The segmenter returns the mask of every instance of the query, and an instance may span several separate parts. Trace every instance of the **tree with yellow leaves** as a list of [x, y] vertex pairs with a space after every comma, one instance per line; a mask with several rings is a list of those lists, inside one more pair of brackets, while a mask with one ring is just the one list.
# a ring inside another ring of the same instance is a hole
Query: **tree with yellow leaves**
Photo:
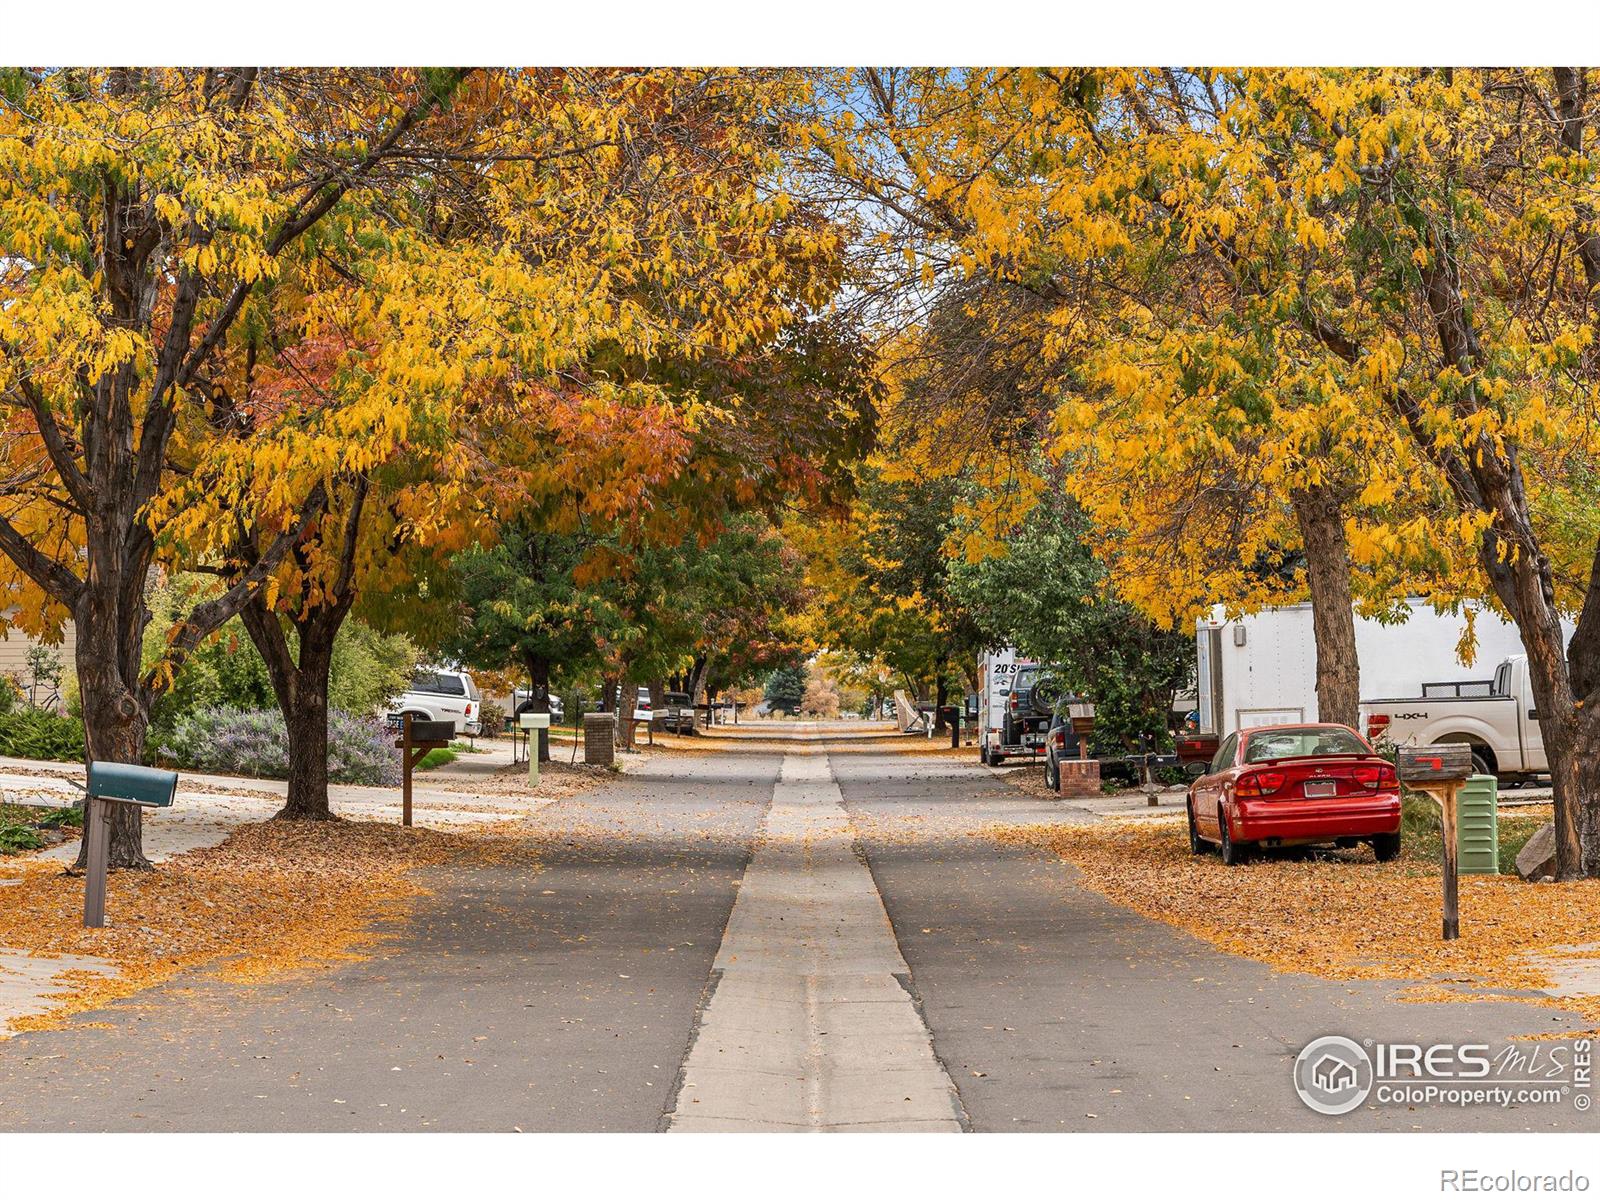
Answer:
[[[7, 71], [0, 80], [0, 392], [8, 406], [0, 535], [21, 626], [46, 632], [70, 616], [78, 628], [78, 672], [90, 757], [110, 761], [139, 761], [152, 700], [191, 650], [250, 600], [321, 516], [331, 497], [314, 485], [263, 524], [261, 554], [229, 585], [178, 620], [164, 661], [146, 673], [139, 666], [148, 577], [174, 554], [157, 514], [177, 471], [204, 472], [218, 423], [229, 420], [232, 357], [223, 351], [292, 262], [314, 256], [346, 215], [376, 205], [378, 187], [394, 192], [431, 162], [471, 151], [476, 131], [439, 120], [471, 77], [459, 71], [307, 71], [242, 68]], [[144, 866], [137, 810], [116, 813], [110, 859], [115, 866]]]
[[[835, 89], [838, 103], [819, 117], [815, 142], [829, 176], [850, 181], [909, 243], [925, 289], [943, 273], [969, 280], [985, 275], [1039, 298], [1040, 383], [1063, 401], [1062, 453], [1085, 456], [1079, 494], [1100, 513], [1129, 596], [1160, 611], [1173, 584], [1181, 603], [1212, 581], [1235, 606], [1265, 602], [1256, 576], [1303, 552], [1318, 611], [1318, 649], [1349, 647], [1349, 599], [1425, 586], [1439, 602], [1486, 592], [1516, 621], [1528, 650], [1556, 791], [1560, 875], [1600, 874], [1600, 545], [1587, 518], [1596, 449], [1588, 435], [1597, 384], [1592, 299], [1600, 278], [1596, 208], [1594, 71], [1561, 70], [1029, 70], [860, 72]], [[1237, 567], [1220, 571], [1206, 540], [1229, 513]], [[1323, 687], [1323, 705], [1345, 717], [1356, 692]], [[1578, 613], [1577, 635], [1563, 647], [1561, 617]], [[1173, 524], [1172, 505], [1195, 508], [1200, 520]], [[1161, 563], [1182, 565], [1166, 582]]]
[[[491, 544], [499, 528], [569, 535], [580, 525], [608, 547], [677, 540], [723, 511], [713, 494], [743, 485], [760, 495], [764, 470], [781, 475], [799, 460], [782, 424], [756, 437], [733, 389], [712, 387], [702, 364], [728, 360], [759, 378], [759, 354], [836, 286], [838, 234], [775, 190], [775, 137], [796, 94], [792, 76], [765, 72], [568, 70], [493, 73], [446, 116], [475, 130], [472, 174], [423, 174], [381, 210], [351, 213], [293, 282], [282, 280], [232, 354], [242, 418], [221, 432], [235, 436], [170, 494], [171, 528], [230, 579], [254, 568], [268, 530], [315, 491], [327, 496], [324, 508], [242, 612], [269, 669], [289, 731], [290, 786], [283, 816], [327, 818], [327, 676], [336, 631], [357, 602], [397, 623], [419, 606], [417, 575], [448, 584], [442, 563], [463, 546]], [[705, 476], [709, 448], [716, 448], [727, 475]], [[791, 408], [794, 429], [814, 428]]]

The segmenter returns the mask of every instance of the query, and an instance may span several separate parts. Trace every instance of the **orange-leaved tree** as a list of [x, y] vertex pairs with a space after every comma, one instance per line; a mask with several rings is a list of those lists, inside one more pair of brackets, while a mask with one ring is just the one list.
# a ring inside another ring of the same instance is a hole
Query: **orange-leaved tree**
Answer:
[[[262, 523], [257, 561], [178, 620], [163, 661], [141, 670], [147, 580], [167, 560], [161, 502], [176, 473], [202, 470], [215, 438], [216, 406], [228, 407], [234, 345], [255, 306], [294, 260], [314, 257], [331, 219], [374, 207], [437, 164], [473, 152], [474, 129], [438, 121], [471, 73], [458, 71], [231, 69], [8, 70], [0, 78], [0, 391], [9, 409], [0, 540], [23, 625], [39, 631], [71, 617], [79, 632], [77, 665], [90, 757], [130, 763], [142, 758], [151, 701], [195, 646], [247, 603], [321, 517], [331, 497], [316, 485]], [[117, 866], [144, 866], [138, 813], [121, 805], [112, 827], [111, 860]]]

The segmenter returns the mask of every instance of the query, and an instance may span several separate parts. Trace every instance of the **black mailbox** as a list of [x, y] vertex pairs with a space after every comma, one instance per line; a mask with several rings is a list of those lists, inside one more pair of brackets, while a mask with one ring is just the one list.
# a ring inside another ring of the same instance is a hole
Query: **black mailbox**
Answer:
[[411, 739], [413, 744], [423, 742], [439, 742], [448, 743], [456, 734], [455, 722], [449, 721], [413, 720], [411, 724]]
[[1445, 783], [1465, 781], [1472, 773], [1472, 748], [1464, 743], [1445, 743], [1422, 746], [1398, 746], [1397, 769], [1400, 780], [1409, 783]]

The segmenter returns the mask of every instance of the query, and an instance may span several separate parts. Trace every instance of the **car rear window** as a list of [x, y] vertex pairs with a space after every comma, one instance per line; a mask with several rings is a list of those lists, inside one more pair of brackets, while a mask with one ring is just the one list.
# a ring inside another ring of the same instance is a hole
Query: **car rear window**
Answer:
[[1345, 729], [1313, 726], [1302, 728], [1289, 728], [1251, 734], [1246, 743], [1244, 757], [1246, 764], [1288, 758], [1328, 755], [1368, 755], [1370, 751], [1353, 732]]
[[427, 672], [418, 672], [413, 677], [412, 690], [421, 693], [451, 696], [464, 696], [468, 694], [460, 676]]

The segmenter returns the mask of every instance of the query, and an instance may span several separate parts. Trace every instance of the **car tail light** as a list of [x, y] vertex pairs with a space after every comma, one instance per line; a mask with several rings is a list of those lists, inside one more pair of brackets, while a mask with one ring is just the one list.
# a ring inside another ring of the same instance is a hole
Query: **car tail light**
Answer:
[[1368, 741], [1375, 741], [1385, 733], [1392, 718], [1387, 714], [1374, 713], [1369, 715], [1366, 722], [1366, 732]]
[[1235, 794], [1242, 797], [1259, 797], [1275, 793], [1283, 787], [1286, 777], [1282, 772], [1262, 771], [1245, 774], [1239, 777], [1235, 785]]
[[1065, 732], [1063, 728], [1058, 728], [1052, 732], [1052, 741], [1057, 748], [1065, 748], [1066, 741], [1065, 736]]
[[1351, 774], [1353, 780], [1364, 788], [1371, 790], [1396, 787], [1398, 783], [1397, 773], [1394, 768], [1386, 764], [1379, 765], [1359, 765], [1353, 768]]
[[473, 706], [471, 702], [468, 702], [465, 707], [464, 715], [469, 718], [473, 716]]

